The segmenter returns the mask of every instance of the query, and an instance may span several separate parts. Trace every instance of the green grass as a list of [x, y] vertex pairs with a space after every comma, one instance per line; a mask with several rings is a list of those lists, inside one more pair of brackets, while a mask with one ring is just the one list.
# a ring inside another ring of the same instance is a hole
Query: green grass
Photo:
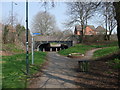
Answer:
[[119, 50], [120, 49], [116, 46], [112, 46], [114, 47], [110, 47], [104, 48], [100, 50], [98, 50], [94, 52], [94, 56], [92, 56], [97, 58], [100, 57], [107, 55], [111, 53], [113, 53]]
[[[97, 58], [104, 56], [109, 55], [109, 54], [117, 52], [119, 49], [117, 46], [113, 46], [113, 47], [104, 48], [100, 50], [98, 50], [94, 52], [94, 56], [92, 57]], [[116, 69], [120, 68], [120, 61], [117, 56], [115, 59], [108, 61], [108, 65], [115, 69]]]
[[109, 66], [110, 66], [115, 69], [119, 69], [118, 68], [120, 69], [120, 60], [117, 58], [108, 62]]
[[95, 47], [86, 45], [79, 44], [77, 45], [76, 45], [67, 49], [62, 50], [58, 52], [59, 54], [67, 56], [65, 55], [67, 55], [71, 53], [78, 53], [85, 54], [85, 52]]
[[51, 45], [55, 45], [59, 43], [50, 43]]
[[10, 43], [8, 44], [2, 44], [2, 49], [3, 51], [7, 51], [15, 53], [21, 53], [25, 50], [20, 49], [20, 47], [15, 45], [15, 44]]
[[[67, 49], [62, 50], [58, 52], [59, 54], [67, 56], [68, 55], [71, 53], [78, 53], [85, 54], [85, 52], [89, 50], [94, 48], [98, 48], [109, 47], [114, 50], [116, 48], [117, 50], [117, 46], [116, 45], [118, 44], [114, 43], [110, 43], [112, 44], [102, 44], [94, 45], [90, 45], [78, 44], [74, 46]], [[111, 51], [107, 51], [105, 52], [109, 52]], [[114, 49], [114, 47], [115, 47], [115, 48]], [[100, 53], [101, 53], [101, 52], [100, 51]]]
[[[4, 62], [2, 66], [2, 71], [3, 69], [2, 76], [3, 74], [2, 79], [2, 88], [25, 88], [27, 84], [26, 80], [26, 76], [24, 72], [26, 72], [26, 58], [25, 60], [26, 55], [24, 54], [15, 54], [17, 55], [7, 56], [3, 56], [2, 59]], [[36, 73], [36, 71], [37, 73], [43, 63], [45, 62], [46, 53], [44, 52], [35, 52], [34, 55], [35, 59], [34, 57], [34, 63], [36, 64], [32, 65], [31, 64], [31, 53], [29, 59], [30, 66], [29, 70], [30, 68], [30, 72], [29, 72], [31, 75]]]

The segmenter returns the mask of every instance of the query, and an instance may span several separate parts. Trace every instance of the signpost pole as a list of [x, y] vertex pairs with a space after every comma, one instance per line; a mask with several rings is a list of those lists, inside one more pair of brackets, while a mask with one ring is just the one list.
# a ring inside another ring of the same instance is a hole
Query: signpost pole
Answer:
[[32, 37], [32, 64], [34, 64], [34, 43], [33, 34]]
[[41, 33], [32, 33], [32, 66], [34, 63], [34, 40], [33, 36], [37, 35], [41, 35]]

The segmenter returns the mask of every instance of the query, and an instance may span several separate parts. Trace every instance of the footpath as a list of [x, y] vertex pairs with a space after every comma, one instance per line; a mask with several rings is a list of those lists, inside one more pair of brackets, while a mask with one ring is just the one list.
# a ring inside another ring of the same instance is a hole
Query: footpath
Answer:
[[[78, 79], [77, 73], [79, 72], [75, 71], [78, 69], [78, 59], [73, 59], [63, 56], [60, 55], [55, 52], [48, 52], [48, 56], [47, 57], [48, 61], [48, 65], [46, 65], [46, 66], [43, 70], [42, 68], [41, 76], [34, 79], [30, 86], [28, 87], [31, 88], [77, 88], [80, 84], [76, 81], [74, 81]], [[81, 59], [90, 59], [92, 56], [94, 51], [98, 49], [93, 49], [95, 50], [91, 50], [87, 52], [84, 58]]]

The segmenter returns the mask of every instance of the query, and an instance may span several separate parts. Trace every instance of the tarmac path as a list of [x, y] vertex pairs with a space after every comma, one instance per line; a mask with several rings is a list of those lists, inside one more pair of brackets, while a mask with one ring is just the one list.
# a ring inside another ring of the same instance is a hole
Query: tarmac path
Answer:
[[[42, 74], [41, 76], [36, 78], [29, 87], [30, 88], [76, 88], [80, 85], [83, 85], [81, 86], [85, 87], [85, 85], [80, 83], [74, 80], [77, 80], [78, 76], [77, 75], [78, 62], [76, 62], [80, 59], [73, 59], [63, 56], [60, 55], [55, 52], [48, 52], [47, 58], [48, 60], [48, 65], [46, 65], [46, 67], [42, 70]], [[93, 49], [95, 50], [91, 50], [87, 52], [84, 58], [81, 59], [90, 59], [92, 56], [94, 51], [98, 49]]]

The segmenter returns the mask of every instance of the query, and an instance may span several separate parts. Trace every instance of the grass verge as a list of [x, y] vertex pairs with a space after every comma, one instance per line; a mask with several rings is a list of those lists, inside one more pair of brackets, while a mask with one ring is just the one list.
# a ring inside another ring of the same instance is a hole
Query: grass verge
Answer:
[[[115, 43], [116, 44], [112, 43], [110, 44], [103, 44], [93, 45], [79, 44], [78, 44], [67, 49], [62, 50], [58, 52], [59, 54], [67, 56], [69, 54], [74, 53], [78, 53], [85, 54], [86, 52], [87, 51], [94, 48], [100, 48], [109, 47], [114, 50], [115, 49], [117, 49], [117, 44]], [[111, 51], [106, 51], [106, 53], [109, 52]]]
[[59, 54], [67, 56], [68, 54], [73, 53], [78, 53], [85, 54], [85, 52], [93, 48], [94, 48], [94, 46], [86, 45], [78, 44], [76, 45], [71, 47], [67, 49], [62, 50], [58, 52]]
[[[95, 51], [93, 56], [94, 58], [98, 58], [111, 54], [119, 51], [119, 48], [116, 46], [111, 47], [105, 48]], [[109, 60], [107, 61], [108, 65], [115, 69], [116, 69], [120, 68], [120, 59], [118, 59], [120, 56], [117, 57], [112, 60]]]
[[25, 51], [19, 48], [21, 47], [14, 45], [16, 44], [10, 43], [8, 44], [2, 44], [2, 51], [8, 51], [14, 53], [21, 53]]
[[[27, 87], [27, 81], [25, 73], [26, 71], [26, 58], [25, 60], [26, 54], [15, 54], [17, 55], [7, 56], [3, 56], [2, 59], [4, 62], [2, 66], [2, 88], [23, 88]], [[31, 53], [29, 56], [29, 64], [30, 62], [29, 67], [30, 67], [29, 70], [30, 75], [35, 74], [39, 70], [41, 65], [45, 62], [46, 53], [44, 52], [35, 52], [34, 55], [35, 59], [34, 57], [34, 65], [31, 65]]]
[[100, 57], [113, 53], [118, 51], [118, 47], [116, 46], [112, 46], [114, 47], [109, 47], [98, 50], [94, 52], [94, 56], [92, 56], [96, 58]]

